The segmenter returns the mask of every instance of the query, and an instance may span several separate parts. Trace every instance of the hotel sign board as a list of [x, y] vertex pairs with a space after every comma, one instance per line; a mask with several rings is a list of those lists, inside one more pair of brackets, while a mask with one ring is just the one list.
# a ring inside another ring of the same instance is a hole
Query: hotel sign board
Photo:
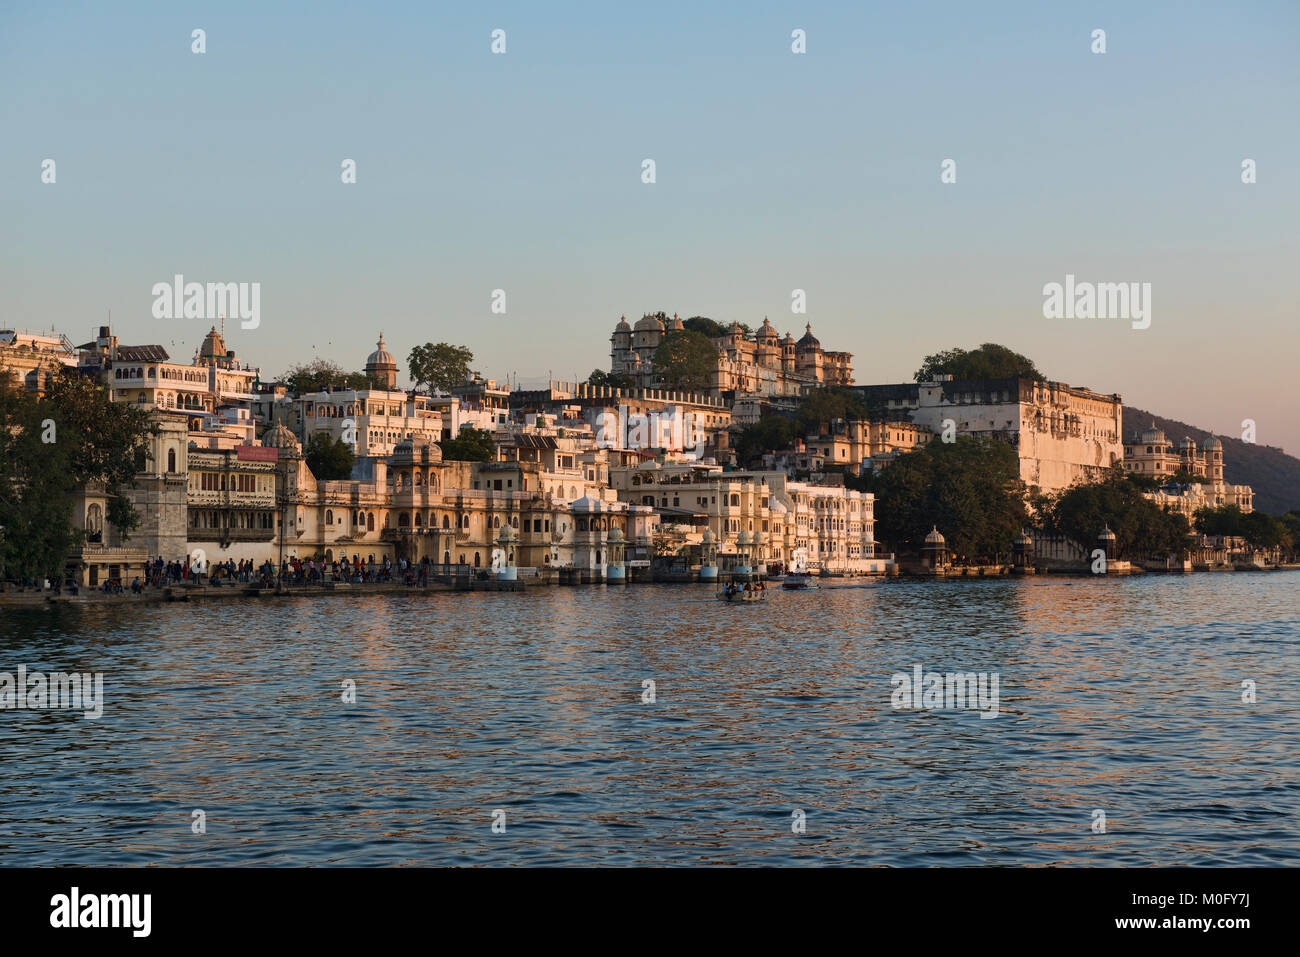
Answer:
[[278, 462], [278, 448], [272, 447], [261, 447], [241, 445], [236, 447], [237, 459], [241, 461], [266, 462]]

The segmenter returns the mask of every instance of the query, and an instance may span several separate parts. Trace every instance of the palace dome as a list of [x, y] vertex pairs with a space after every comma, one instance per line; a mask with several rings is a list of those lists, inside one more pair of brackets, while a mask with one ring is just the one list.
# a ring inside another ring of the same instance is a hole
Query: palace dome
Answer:
[[937, 531], [937, 526], [932, 526], [932, 531], [926, 535], [924, 540], [926, 544], [946, 544], [946, 540], [942, 534]]
[[1164, 432], [1155, 427], [1154, 421], [1151, 427], [1140, 434], [1140, 442], [1146, 444], [1167, 444], [1168, 440]]
[[427, 463], [434, 463], [443, 461], [442, 449], [438, 444], [424, 437], [417, 438], [409, 437], [396, 442], [393, 448], [393, 458], [409, 459], [416, 462]]
[[625, 315], [620, 318], [620, 319], [615, 328], [615, 332], [631, 332], [632, 328], [626, 319]]
[[1178, 443], [1178, 448], [1181, 450], [1186, 449], [1190, 449], [1194, 450], [1196, 447], [1196, 443], [1190, 437], [1186, 436]]
[[662, 321], [654, 316], [647, 314], [637, 321], [634, 327], [634, 331], [652, 331], [663, 332], [665, 327]]
[[667, 327], [669, 331], [681, 331], [685, 329], [684, 325], [677, 314], [675, 312], [673, 318], [670, 322]]
[[810, 323], [806, 325], [806, 333], [797, 341], [796, 345], [799, 350], [814, 349], [820, 349], [821, 345], [819, 341], [811, 332], [811, 326]]
[[1202, 449], [1205, 451], [1222, 451], [1223, 447], [1222, 442], [1218, 439], [1212, 436], [1208, 436], [1202, 443]]
[[368, 356], [365, 366], [367, 371], [373, 368], [396, 368], [396, 361], [394, 357], [386, 348], [385, 342], [381, 331], [377, 345], [377, 349]]
[[263, 434], [262, 447], [295, 450], [300, 449], [300, 444], [293, 432], [282, 423], [279, 423]]

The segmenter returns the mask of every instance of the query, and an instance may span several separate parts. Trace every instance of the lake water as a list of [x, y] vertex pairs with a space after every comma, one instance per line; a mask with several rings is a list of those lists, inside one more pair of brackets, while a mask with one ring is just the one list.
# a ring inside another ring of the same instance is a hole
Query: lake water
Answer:
[[[0, 859], [6, 865], [572, 865], [734, 864], [977, 865], [1272, 865], [1300, 863], [1300, 572], [1093, 580], [874, 582], [803, 592], [774, 591], [764, 605], [724, 606], [707, 586], [537, 588], [524, 594], [456, 593], [137, 606], [0, 609], [0, 670], [103, 672], [104, 717], [93, 721], [69, 711], [0, 711]], [[997, 673], [1001, 712], [894, 710], [890, 676], [923, 670]], [[344, 679], [356, 681], [356, 704], [341, 701]], [[1256, 682], [1257, 702], [1242, 703], [1242, 681]], [[193, 810], [205, 812], [207, 833], [192, 834]], [[643, 680], [655, 681], [655, 703], [642, 703]], [[791, 832], [796, 810], [805, 813], [806, 833]], [[505, 832], [492, 832], [495, 809], [505, 811]]]

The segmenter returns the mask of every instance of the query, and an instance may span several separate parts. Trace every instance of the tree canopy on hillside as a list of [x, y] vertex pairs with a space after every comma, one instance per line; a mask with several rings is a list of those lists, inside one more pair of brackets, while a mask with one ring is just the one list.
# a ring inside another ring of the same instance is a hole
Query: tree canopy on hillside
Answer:
[[282, 377], [291, 392], [298, 395], [326, 390], [328, 388], [341, 388], [362, 390], [372, 388], [374, 384], [371, 378], [363, 372], [347, 372], [337, 364], [321, 357], [305, 363], [300, 363], [290, 367]]
[[718, 351], [705, 335], [695, 331], [687, 330], [667, 334], [654, 353], [653, 362], [667, 388], [694, 391], [706, 391], [712, 384], [712, 375], [716, 368]]
[[938, 375], [951, 375], [956, 379], [982, 379], [1025, 378], [1041, 381], [1045, 379], [1030, 359], [1003, 346], [993, 343], [986, 343], [973, 350], [956, 348], [926, 356], [921, 366], [914, 375], [914, 382], [926, 382]]
[[587, 384], [596, 387], [614, 388], [626, 391], [633, 389], [635, 385], [633, 377], [626, 373], [607, 372], [595, 368], [587, 379]]

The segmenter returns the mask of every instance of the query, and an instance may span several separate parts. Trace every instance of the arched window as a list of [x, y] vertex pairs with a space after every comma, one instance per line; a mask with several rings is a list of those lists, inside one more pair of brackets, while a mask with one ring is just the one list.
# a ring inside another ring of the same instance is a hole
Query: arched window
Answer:
[[407, 527], [410, 523], [410, 515], [406, 512], [400, 512], [398, 518], [398, 523], [399, 527]]
[[442, 529], [449, 529], [449, 518], [446, 514], [442, 518]]
[[367, 516], [366, 527], [367, 525], [367, 531], [374, 531], [375, 527], [375, 518], [373, 513], [368, 513]]
[[326, 514], [325, 520], [327, 525], [333, 525], [333, 515], [332, 510], [327, 509]]
[[167, 471], [170, 473], [176, 473], [176, 453], [174, 449], [169, 449], [167, 457]]
[[92, 543], [102, 543], [103, 517], [103, 510], [99, 504], [93, 504], [87, 509], [86, 522], [87, 542]]
[[449, 551], [444, 551], [443, 564], [450, 565], [450, 555]]
[[422, 473], [416, 472], [414, 476], [414, 485], [418, 487], [422, 486], [423, 480]]
[[494, 516], [492, 528], [496, 529], [500, 528], [500, 516]]
[[423, 527], [424, 523], [422, 513], [416, 511], [414, 518], [414, 525], [417, 527]]
[[474, 567], [481, 567], [481, 556], [479, 552], [475, 552], [474, 557]]

